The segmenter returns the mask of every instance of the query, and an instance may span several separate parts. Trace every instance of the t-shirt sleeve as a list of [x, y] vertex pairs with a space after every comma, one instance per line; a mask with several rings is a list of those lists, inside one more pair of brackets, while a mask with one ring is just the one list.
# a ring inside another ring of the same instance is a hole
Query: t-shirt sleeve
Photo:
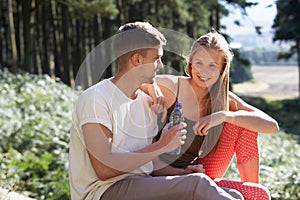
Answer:
[[96, 90], [89, 90], [80, 96], [77, 102], [76, 107], [76, 113], [79, 123], [79, 124], [81, 128], [84, 124], [91, 123], [99, 123], [105, 126], [110, 130], [112, 130], [111, 117], [109, 110], [110, 110], [109, 104], [107, 102], [103, 95], [102, 95]]

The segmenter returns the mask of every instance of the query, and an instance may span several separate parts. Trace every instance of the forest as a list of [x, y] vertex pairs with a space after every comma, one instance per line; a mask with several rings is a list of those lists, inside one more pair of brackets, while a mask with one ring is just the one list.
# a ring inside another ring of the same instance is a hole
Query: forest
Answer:
[[[244, 0], [214, 0], [210, 1], [200, 0], [187, 1], [183, 0], [167, 0], [163, 1], [155, 0], [79, 0], [75, 1], [69, 0], [6, 0], [0, 2], [1, 17], [0, 26], [0, 69], [7, 68], [12, 72], [25, 71], [32, 74], [47, 74], [54, 78], [58, 78], [67, 85], [74, 85], [74, 80], [82, 63], [89, 53], [99, 44], [114, 35], [118, 27], [125, 22], [134, 21], [148, 21], [155, 26], [175, 31], [193, 39], [213, 29], [224, 34], [230, 43], [231, 38], [226, 33], [226, 26], [220, 23], [221, 18], [229, 14], [225, 5], [230, 5], [240, 11], [243, 15], [247, 15], [246, 8], [257, 5], [257, 2], [248, 2]], [[275, 31], [274, 41], [295, 41], [289, 50], [278, 55], [273, 53], [272, 62], [276, 62], [276, 58], [288, 58], [297, 55], [300, 47], [297, 32], [293, 27], [297, 27], [297, 9], [289, 13], [278, 12], [273, 27]], [[251, 63], [244, 54], [241, 58], [240, 53], [235, 52], [235, 58], [231, 72], [234, 77], [238, 76], [245, 80], [250, 80], [249, 68]], [[168, 64], [183, 74], [182, 66], [184, 63], [172, 55], [166, 54], [163, 59]], [[277, 7], [284, 9], [294, 8], [297, 1], [290, 0], [290, 5], [286, 5], [278, 1]], [[111, 76], [114, 70], [112, 66], [105, 71], [103, 77]], [[263, 27], [253, 24], [253, 28], [259, 35]], [[239, 25], [243, 23], [236, 18], [234, 23]], [[289, 23], [285, 18], [292, 19]], [[287, 24], [293, 25], [286, 29]], [[260, 60], [255, 63], [265, 62]], [[97, 81], [100, 77], [96, 77]]]
[[[225, 30], [226, 27], [220, 24], [221, 17], [227, 15], [229, 11], [225, 9], [225, 4], [231, 4], [245, 14], [245, 8], [249, 6], [253, 6], [257, 3], [248, 3], [245, 1], [236, 1], [228, 0], [221, 3], [216, 0], [212, 1], [208, 1], [200, 0], [196, 1], [170, 0], [163, 1], [155, 0], [150, 1], [142, 0], [98, 0], [88, 1], [80, 0], [76, 1], [66, 0], [7, 0], [0, 3], [1, 14], [0, 29], [0, 58], [1, 68], [5, 67], [15, 73], [21, 70], [33, 74], [46, 74], [58, 78], [67, 85], [71, 85], [82, 63], [87, 55], [99, 44], [113, 35], [121, 24], [131, 21], [148, 21], [157, 27], [161, 27], [173, 30], [186, 35], [191, 38], [195, 38], [212, 29], [219, 31]], [[167, 63], [171, 62], [174, 67], [179, 67], [176, 60], [171, 56], [165, 55], [164, 59]], [[105, 76], [110, 76], [113, 70], [109, 68]]]

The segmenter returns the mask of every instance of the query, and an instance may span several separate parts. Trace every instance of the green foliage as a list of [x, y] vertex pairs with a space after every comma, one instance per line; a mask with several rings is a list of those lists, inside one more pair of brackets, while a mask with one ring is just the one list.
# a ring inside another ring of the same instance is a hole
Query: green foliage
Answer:
[[[260, 145], [260, 152], [261, 156], [260, 161], [260, 183], [269, 189], [273, 200], [298, 200], [300, 197], [300, 175], [298, 172], [298, 167], [300, 164], [300, 146], [292, 136], [284, 133], [280, 132], [273, 135], [261, 134], [259, 135]], [[239, 180], [239, 177], [235, 162], [233, 162], [227, 172], [224, 178], [230, 179]]]
[[[1, 134], [0, 153], [0, 182], [1, 186], [11, 190], [26, 191], [28, 195], [37, 199], [70, 199], [69, 185], [68, 180], [68, 157], [67, 159], [69, 136], [69, 132], [71, 125], [72, 97], [73, 93], [71, 89], [63, 84], [55, 82], [47, 76], [38, 76], [26, 74], [12, 75], [6, 70], [0, 72], [0, 130]], [[281, 132], [273, 135], [266, 135], [260, 134], [261, 169], [260, 173], [261, 177], [261, 183], [269, 189], [273, 199], [290, 199], [292, 200], [300, 198], [300, 176], [298, 172], [298, 166], [300, 166], [300, 148], [296, 138], [300, 141], [299, 137], [295, 137]], [[293, 100], [277, 101], [269, 103], [259, 98], [242, 98], [265, 111], [277, 119], [282, 127], [284, 125], [290, 127], [283, 130], [299, 130], [299, 125], [297, 121], [300, 117], [298, 112], [300, 108], [299, 101]], [[233, 162], [226, 174], [226, 178], [238, 180], [239, 178], [235, 163]], [[299, 132], [292, 132], [298, 135]]]
[[68, 6], [71, 11], [74, 11], [74, 17], [76, 17], [80, 16], [84, 18], [90, 18], [96, 15], [96, 14], [100, 14], [105, 17], [116, 16], [118, 13], [118, 11], [115, 4], [112, 0], [93, 0], [89, 1], [83, 0], [75, 0], [77, 1], [69, 0], [61, 0], [62, 3]]
[[10, 187], [16, 183], [20, 191], [30, 191], [32, 197], [39, 197], [39, 199], [65, 199], [69, 197], [68, 179], [66, 174], [67, 166], [67, 156], [69, 137], [69, 131], [71, 126], [72, 94], [72, 90], [68, 87], [62, 84], [57, 83], [48, 76], [38, 76], [26, 74], [20, 74], [15, 76], [5, 70], [0, 72], [0, 119], [1, 135], [0, 152], [5, 157], [1, 165], [0, 172], [7, 171], [4, 178], [2, 174], [1, 181], [4, 179], [7, 185], [4, 187]]
[[[246, 101], [266, 112], [277, 120], [280, 126], [281, 130], [293, 134], [288, 134], [281, 132], [272, 135], [264, 134], [259, 134], [260, 142], [260, 152], [261, 156], [260, 161], [260, 175], [261, 183], [269, 189], [273, 200], [280, 200], [284, 199], [291, 200], [296, 200], [300, 198], [300, 174], [298, 173], [300, 164], [300, 131], [299, 119], [300, 117], [300, 103], [298, 99], [294, 99], [288, 100], [267, 102], [267, 101], [261, 98], [251, 97], [241, 97]], [[226, 178], [239, 180], [239, 178], [235, 162], [233, 162], [226, 174]]]
[[230, 69], [230, 83], [240, 83], [252, 79], [251, 66], [250, 61], [247, 59], [243, 58], [237, 50], [233, 50], [234, 54], [234, 59], [233, 57], [232, 65]]
[[262, 98], [252, 97], [242, 97], [245, 101], [249, 102], [256, 107], [264, 111], [277, 120], [282, 131], [283, 130], [285, 131], [283, 132], [291, 133], [296, 135], [300, 135], [300, 123], [299, 125], [300, 114], [299, 109], [300, 111], [300, 103], [299, 99], [291, 99], [276, 101], [267, 102], [266, 100]]
[[[300, 56], [300, 38], [299, 34], [300, 30], [300, 1], [292, 0], [279, 0], [276, 2], [277, 10], [277, 14], [275, 18], [273, 26], [272, 26], [275, 30], [275, 34], [273, 40], [276, 41], [292, 42], [293, 43], [290, 48], [291, 49], [287, 52], [283, 52], [278, 55], [278, 58], [281, 59], [283, 58], [286, 59], [290, 58], [293, 54]], [[297, 64], [300, 66], [300, 63]], [[299, 63], [299, 58], [298, 61]]]
[[275, 29], [275, 33], [274, 40], [293, 41], [299, 40], [300, 38], [299, 34], [300, 28], [300, 14], [299, 16], [300, 8], [300, 3], [299, 1], [291, 0], [279, 0], [276, 2], [277, 10], [277, 14], [274, 21], [273, 28]]

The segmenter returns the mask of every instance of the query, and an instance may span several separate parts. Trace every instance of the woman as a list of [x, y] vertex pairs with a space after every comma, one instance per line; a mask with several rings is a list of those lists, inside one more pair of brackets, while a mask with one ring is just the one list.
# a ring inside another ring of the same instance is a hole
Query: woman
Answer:
[[[188, 132], [186, 142], [182, 147], [182, 155], [177, 156], [166, 154], [160, 158], [175, 168], [181, 168], [185, 169], [184, 173], [192, 173], [194, 170], [189, 166], [195, 164], [202, 164], [206, 174], [215, 180], [219, 186], [239, 189], [246, 199], [270, 199], [267, 189], [257, 184], [245, 184], [245, 182], [259, 183], [259, 156], [257, 138], [259, 133], [273, 133], [278, 132], [279, 128], [277, 122], [265, 113], [245, 102], [235, 94], [229, 91], [229, 67], [233, 56], [225, 39], [221, 34], [215, 32], [211, 32], [202, 36], [196, 40], [191, 49], [186, 70], [189, 77], [165, 75], [157, 76], [156, 81], [161, 91], [165, 97], [166, 105], [168, 112], [168, 118], [177, 100], [182, 103]], [[236, 154], [238, 168], [240, 176], [242, 182], [233, 181], [229, 181], [215, 178], [222, 178], [226, 171], [232, 159], [234, 154]], [[152, 88], [143, 89], [149, 92]]]

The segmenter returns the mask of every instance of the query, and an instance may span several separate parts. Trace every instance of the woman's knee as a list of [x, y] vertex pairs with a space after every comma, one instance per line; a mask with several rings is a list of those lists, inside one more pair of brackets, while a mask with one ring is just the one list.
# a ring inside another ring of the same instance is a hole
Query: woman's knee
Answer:
[[238, 199], [244, 199], [242, 194], [238, 191], [234, 189], [230, 189], [227, 191], [217, 185], [211, 178], [204, 174], [200, 173], [197, 173], [193, 174], [187, 175], [187, 178], [192, 182], [193, 182], [194, 187], [189, 191], [192, 192], [193, 199], [209, 199], [207, 198], [214, 199], [233, 199], [231, 198]]
[[237, 199], [244, 199], [243, 195], [238, 190], [229, 188], [221, 188], [224, 190], [233, 197]]
[[203, 173], [195, 173], [187, 175], [187, 178], [191, 180], [190, 181], [194, 182], [194, 184], [203, 184], [208, 185], [206, 184], [210, 185], [215, 183], [214, 182], [210, 177]]
[[266, 200], [270, 200], [271, 198], [270, 191], [265, 187], [260, 185], [259, 192], [259, 197], [256, 199]]

